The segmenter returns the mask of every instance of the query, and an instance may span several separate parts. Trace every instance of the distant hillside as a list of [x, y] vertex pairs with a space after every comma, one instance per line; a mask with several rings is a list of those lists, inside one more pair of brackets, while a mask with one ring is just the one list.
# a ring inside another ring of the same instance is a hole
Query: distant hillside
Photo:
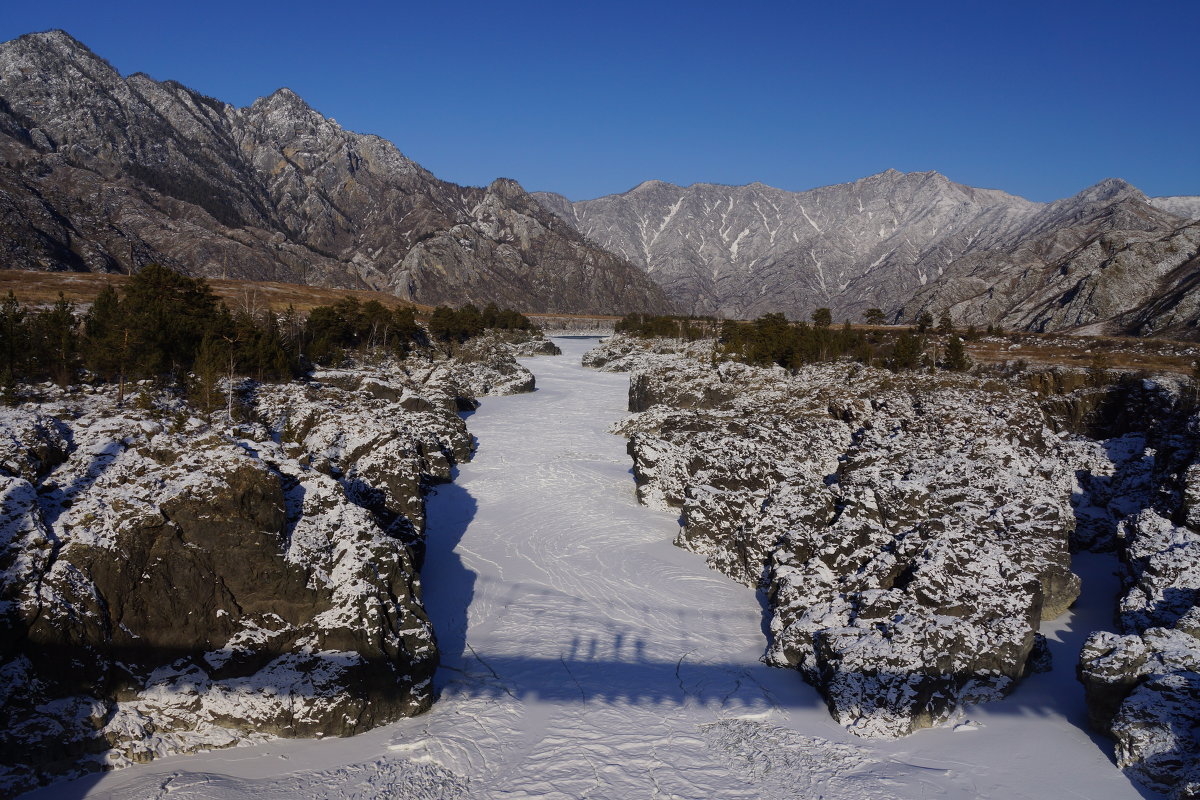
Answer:
[[379, 137], [348, 132], [317, 112], [286, 88], [238, 109], [171, 81], [157, 81], [141, 73], [123, 78], [112, 66], [63, 31], [27, 35], [0, 45], [0, 265], [18, 269], [120, 272], [154, 261], [189, 274], [383, 291], [418, 303], [495, 303], [532, 311], [600, 313], [666, 310], [669, 305], [660, 289], [637, 268], [593, 245], [540, 206], [513, 180], [497, 180], [486, 188], [464, 187], [441, 181]]
[[[879, 307], [895, 321], [911, 321], [924, 311], [950, 310], [957, 322], [984, 325], [995, 322], [1032, 330], [1059, 330], [1083, 327], [1095, 332], [1165, 333], [1195, 338], [1198, 312], [1191, 288], [1197, 277], [1196, 249], [1200, 197], [1149, 198], [1121, 180], [1106, 180], [1068, 199], [1044, 205], [1002, 192], [959, 185], [936, 172], [907, 173], [891, 170], [856, 181], [797, 193], [757, 184], [736, 187], [705, 184], [682, 187], [650, 180], [623, 194], [573, 203], [560, 195], [536, 192], [537, 199], [589, 238], [644, 268], [680, 307], [691, 312], [746, 318], [773, 311], [804, 319], [816, 307], [832, 307], [836, 319], [861, 319], [866, 308]], [[1103, 254], [1120, 254], [1120, 270], [1110, 270]]]
[[[430, 312], [433, 306], [412, 303], [383, 292], [318, 287], [267, 281], [247, 281], [231, 279], [206, 279], [212, 290], [233, 310], [267, 311], [282, 312], [290, 306], [301, 312], [306, 312], [316, 306], [329, 305], [349, 296], [362, 302], [377, 301], [388, 307], [413, 306], [421, 315]], [[111, 285], [119, 289], [129, 280], [129, 276], [121, 274], [54, 272], [38, 272], [19, 270], [0, 270], [0, 296], [6, 296], [10, 291], [23, 303], [33, 304], [52, 303], [62, 294], [69, 301], [84, 304], [91, 303], [104, 287]]]

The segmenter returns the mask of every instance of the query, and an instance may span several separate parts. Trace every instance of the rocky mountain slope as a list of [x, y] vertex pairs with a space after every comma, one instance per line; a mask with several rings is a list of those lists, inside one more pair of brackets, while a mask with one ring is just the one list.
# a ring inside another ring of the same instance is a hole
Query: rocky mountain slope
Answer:
[[1200, 219], [1200, 196], [1168, 196], [1166, 197], [1155, 197], [1150, 199], [1151, 204], [1160, 209], [1177, 216], [1193, 220]]
[[35, 387], [42, 397], [0, 411], [0, 773], [0, 796], [52, 775], [114, 766], [271, 736], [347, 735], [427, 709], [434, 700], [430, 680], [439, 660], [435, 637], [423, 606], [418, 571], [424, 551], [425, 492], [432, 484], [450, 480], [453, 465], [471, 457], [473, 443], [458, 412], [478, 395], [530, 391], [534, 380], [503, 342], [478, 338], [452, 360], [423, 358], [315, 372], [306, 382], [243, 385], [241, 403], [247, 420], [234, 426], [201, 418], [182, 401], [144, 386], [137, 402], [119, 407], [112, 387]]
[[1198, 693], [1194, 675], [1200, 664], [1200, 555], [1196, 531], [1200, 493], [1200, 436], [1189, 387], [1177, 380], [1098, 383], [1079, 373], [1053, 371], [1010, 378], [906, 372], [901, 376], [848, 363], [815, 364], [794, 372], [714, 361], [706, 345], [614, 339], [585, 356], [585, 362], [614, 372], [630, 370], [630, 418], [615, 431], [628, 437], [640, 500], [680, 511], [679, 543], [735, 579], [769, 588], [771, 663], [797, 669], [822, 692], [835, 719], [864, 736], [897, 736], [951, 719], [961, 705], [997, 698], [1044, 663], [1038, 622], [1064, 613], [1081, 588], [1070, 568], [1071, 549], [1119, 549], [1127, 587], [1113, 631], [1094, 633], [1080, 659], [1094, 727], [1117, 739], [1118, 764], [1140, 783], [1180, 798], [1195, 797]]
[[[1047, 330], [1097, 323], [1144, 332], [1194, 323], [1196, 316], [1188, 302], [1176, 301], [1169, 316], [1157, 308], [1136, 319], [1117, 315], [1186, 289], [1195, 263], [1194, 231], [1176, 234], [1196, 212], [1196, 198], [1163, 198], [1154, 202], [1126, 183], [1110, 179], [1058, 203], [1039, 204], [1002, 192], [959, 185], [934, 172], [905, 174], [892, 170], [854, 182], [794, 193], [759, 184], [735, 187], [699, 183], [686, 188], [651, 180], [623, 194], [574, 203], [556, 194], [536, 193], [537, 199], [590, 238], [645, 268], [683, 309], [743, 318], [778, 311], [803, 319], [816, 307], [832, 307], [836, 318], [860, 319], [865, 308], [878, 307], [897, 320], [912, 320], [922, 310], [950, 308], [960, 323], [993, 323]], [[1090, 247], [1111, 251], [1142, 246], [1156, 251], [1130, 253], [1128, 278], [1102, 277], [1120, 299], [1105, 303], [1104, 293], [1075, 290], [1083, 272], [1094, 279], [1105, 267], [1081, 256]], [[1074, 315], [1056, 308], [1075, 299], [1080, 308]]]
[[463, 187], [439, 180], [381, 138], [346, 131], [285, 88], [242, 109], [204, 96], [173, 81], [157, 81], [141, 73], [124, 77], [67, 33], [52, 31], [0, 43], [0, 254], [7, 269], [124, 271], [154, 261], [189, 274], [383, 290], [428, 304], [496, 303], [531, 311], [611, 313], [668, 308], [662, 293], [641, 271], [590, 243], [539, 205], [512, 180], [497, 180], [486, 188]]

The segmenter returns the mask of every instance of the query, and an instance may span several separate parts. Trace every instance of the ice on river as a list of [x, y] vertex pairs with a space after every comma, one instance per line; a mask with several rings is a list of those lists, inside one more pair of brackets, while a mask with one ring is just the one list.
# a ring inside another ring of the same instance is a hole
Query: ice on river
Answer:
[[582, 369], [579, 355], [594, 342], [566, 339], [561, 357], [524, 360], [537, 376], [536, 393], [486, 399], [468, 423], [480, 442], [476, 458], [430, 500], [425, 596], [443, 651], [439, 699], [431, 713], [356, 737], [321, 741], [283, 741], [183, 757], [51, 787], [29, 797], [264, 799], [301, 798], [846, 798], [1137, 798], [1141, 796], [1111, 762], [1103, 743], [1086, 733], [1082, 691], [1073, 674], [1080, 643], [1091, 629], [1106, 627], [1116, 586], [1111, 562], [1096, 556], [1077, 564], [1086, 588], [1077, 609], [1046, 629], [1055, 659], [1054, 671], [1031, 677], [1007, 700], [971, 710], [956, 726], [885, 742], [857, 739], [832, 722], [818, 695], [793, 672], [769, 668], [758, 662], [765, 649], [760, 600], [754, 592], [707, 568], [702, 558], [673, 547], [676, 518], [637, 505], [624, 441], [606, 431], [626, 410], [627, 376]]

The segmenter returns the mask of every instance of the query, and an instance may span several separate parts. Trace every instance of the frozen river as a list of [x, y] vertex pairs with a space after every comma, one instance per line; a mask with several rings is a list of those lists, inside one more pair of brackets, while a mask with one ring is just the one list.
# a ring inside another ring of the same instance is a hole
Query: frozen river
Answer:
[[765, 645], [760, 599], [670, 543], [678, 527], [674, 516], [637, 506], [624, 441], [606, 430], [625, 414], [627, 377], [582, 369], [579, 357], [594, 341], [560, 340], [564, 356], [523, 361], [537, 374], [538, 392], [487, 400], [468, 422], [480, 444], [475, 459], [430, 500], [429, 552], [422, 584], [443, 652], [439, 700], [431, 712], [354, 738], [322, 741], [285, 741], [185, 757], [64, 784], [28, 796], [47, 798], [420, 798], [1006, 798], [1141, 798], [1111, 762], [1102, 744], [1083, 731], [1082, 689], [1073, 679], [1074, 658], [1087, 631], [1107, 625], [1115, 583], [1103, 558], [1082, 561], [1086, 589], [1079, 608], [1047, 629], [1056, 662], [1053, 672], [1034, 676], [1003, 702], [972, 710], [954, 728], [926, 731], [898, 741], [861, 741], [832, 723], [818, 694], [795, 674], [759, 664]]

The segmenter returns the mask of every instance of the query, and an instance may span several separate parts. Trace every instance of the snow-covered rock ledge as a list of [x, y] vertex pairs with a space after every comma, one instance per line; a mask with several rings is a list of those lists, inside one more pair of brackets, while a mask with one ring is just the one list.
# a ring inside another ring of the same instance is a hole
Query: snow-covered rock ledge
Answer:
[[1069, 568], [1068, 543], [1078, 549], [1117, 550], [1124, 563], [1125, 590], [1111, 631], [1093, 632], [1078, 665], [1094, 728], [1116, 739], [1117, 763], [1138, 783], [1176, 798], [1200, 798], [1200, 426], [1194, 386], [1178, 379], [1146, 380], [1129, 376], [1099, 387], [1080, 375], [1049, 372], [993, 380], [961, 375], [881, 372], [846, 363], [810, 366], [796, 373], [715, 361], [707, 344], [614, 338], [587, 354], [585, 364], [630, 373], [630, 417], [615, 430], [628, 436], [642, 502], [680, 509], [683, 524], [677, 542], [739, 580], [767, 585], [772, 616], [769, 661], [797, 668], [823, 692], [834, 716], [859, 734], [893, 736], [946, 719], [958, 705], [997, 697], [1043, 661], [1037, 623], [1066, 611], [1079, 587]]
[[479, 395], [530, 391], [534, 380], [502, 342], [470, 341], [455, 360], [419, 358], [318, 371], [307, 382], [242, 386], [243, 422], [205, 421], [180, 400], [147, 387], [121, 409], [111, 388], [60, 390], [41, 386], [42, 401], [0, 411], [0, 796], [57, 776], [274, 736], [345, 736], [429, 708], [438, 648], [421, 600], [420, 578], [425, 490], [452, 477], [453, 466], [471, 456], [472, 442], [460, 413]]
[[1070, 500], [1075, 479], [1059, 451], [1064, 441], [1047, 429], [1030, 393], [960, 375], [895, 374], [847, 363], [812, 365], [795, 374], [705, 358], [703, 345], [688, 345], [689, 355], [673, 355], [671, 343], [646, 344], [615, 337], [588, 357], [608, 369], [631, 369], [630, 408], [638, 413], [622, 423], [643, 502], [680, 509], [682, 525], [677, 544], [706, 556], [711, 565], [748, 584], [769, 586], [772, 618], [769, 661], [798, 669], [822, 691], [835, 718], [862, 736], [897, 736], [944, 721], [962, 704], [1000, 697], [1037, 663], [1039, 621], [1065, 612], [1078, 594], [1078, 580], [1069, 570], [1069, 538], [1074, 522]]
[[1086, 690], [1091, 726], [1115, 739], [1116, 762], [1136, 781], [1175, 800], [1200, 799], [1200, 464], [1197, 459], [1200, 442], [1200, 423], [1191, 386], [1170, 386], [1148, 383], [1131, 386], [1129, 404], [1139, 410], [1117, 434], [1097, 443], [1089, 478], [1091, 503], [1086, 514], [1102, 545], [1115, 547], [1122, 560], [1123, 590], [1112, 629], [1093, 632], [1080, 655], [1079, 676]]

